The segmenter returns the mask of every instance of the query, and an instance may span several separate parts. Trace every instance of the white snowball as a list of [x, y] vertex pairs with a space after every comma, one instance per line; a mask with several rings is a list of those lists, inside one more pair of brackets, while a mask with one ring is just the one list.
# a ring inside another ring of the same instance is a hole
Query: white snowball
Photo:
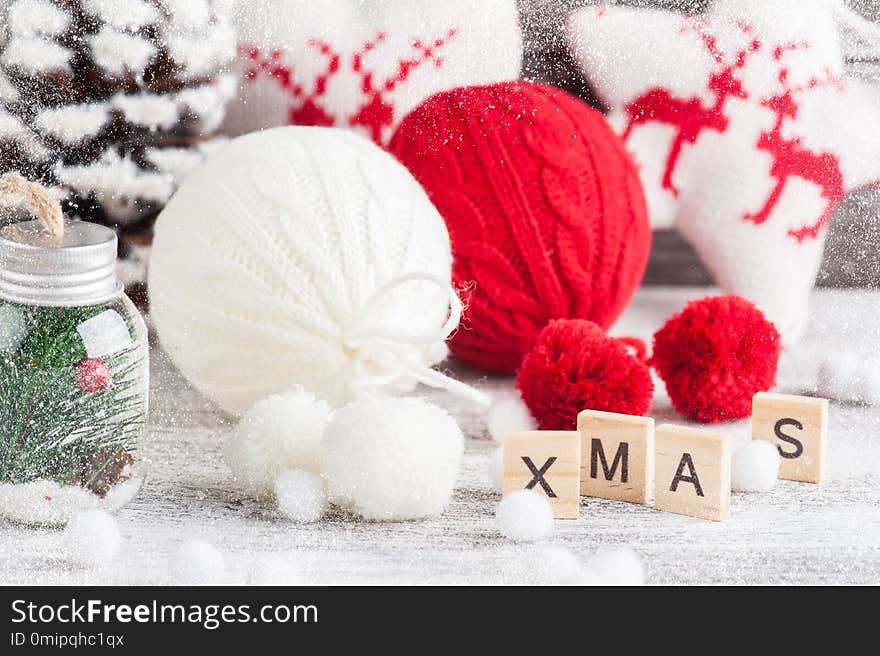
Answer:
[[537, 425], [528, 408], [520, 396], [506, 398], [498, 401], [490, 408], [487, 418], [487, 429], [493, 440], [497, 442], [503, 442], [505, 433], [515, 431], [523, 431], [536, 430]]
[[226, 447], [224, 456], [237, 482], [250, 494], [263, 498], [271, 497], [276, 480], [281, 472], [293, 469], [300, 469], [315, 473], [321, 472], [319, 448], [323, 433], [332, 415], [330, 406], [301, 387], [285, 393], [271, 396], [255, 404], [241, 419]]
[[255, 559], [251, 565], [246, 578], [247, 585], [258, 586], [294, 586], [303, 585], [302, 573], [292, 564], [288, 558], [277, 554], [267, 554]]
[[546, 537], [552, 532], [554, 522], [552, 505], [544, 495], [532, 490], [518, 490], [504, 497], [497, 507], [495, 517], [498, 528], [504, 536], [514, 541], [521, 542], [537, 541]]
[[606, 585], [627, 586], [644, 585], [644, 573], [642, 560], [634, 550], [628, 547], [621, 548], [601, 550], [587, 561], [584, 574], [592, 573], [599, 578], [595, 581]]
[[825, 354], [818, 367], [817, 376], [817, 393], [823, 397], [841, 400], [850, 400], [856, 393], [854, 382], [857, 377], [859, 366], [859, 357], [852, 351], [845, 351], [841, 352], [832, 352]]
[[880, 405], [880, 357], [867, 357], [851, 350], [828, 353], [819, 364], [816, 385], [818, 394], [823, 397], [840, 401]]
[[171, 558], [170, 567], [171, 581], [173, 585], [214, 585], [222, 583], [226, 580], [226, 569], [224, 557], [214, 546], [202, 540], [188, 540], [180, 545]]
[[439, 514], [446, 508], [451, 499], [463, 452], [464, 439], [456, 420], [444, 410], [422, 399], [389, 397], [366, 399], [352, 402], [337, 412], [325, 431], [322, 449], [324, 475], [331, 500], [356, 512], [366, 519], [396, 521], [422, 518]]
[[534, 561], [534, 583], [549, 585], [578, 585], [583, 582], [582, 567], [576, 555], [567, 548], [556, 546], [551, 546], [539, 550]]
[[862, 366], [858, 392], [859, 399], [863, 403], [871, 405], [880, 405], [880, 357], [876, 357], [865, 361]]
[[734, 492], [761, 492], [771, 490], [776, 484], [781, 459], [777, 447], [768, 441], [760, 440], [747, 440], [737, 446], [732, 456], [731, 469], [731, 487]]
[[281, 473], [275, 483], [275, 494], [279, 512], [292, 521], [303, 523], [317, 522], [324, 514], [327, 504], [324, 481], [319, 475], [303, 470], [292, 470]]
[[63, 532], [64, 550], [65, 555], [72, 561], [86, 565], [96, 565], [105, 564], [114, 559], [119, 553], [122, 541], [120, 531], [116, 519], [107, 512], [99, 510], [91, 510], [74, 515], [69, 521]]
[[487, 478], [492, 489], [496, 492], [501, 493], [503, 488], [503, 447], [498, 447], [491, 455], [487, 462]]

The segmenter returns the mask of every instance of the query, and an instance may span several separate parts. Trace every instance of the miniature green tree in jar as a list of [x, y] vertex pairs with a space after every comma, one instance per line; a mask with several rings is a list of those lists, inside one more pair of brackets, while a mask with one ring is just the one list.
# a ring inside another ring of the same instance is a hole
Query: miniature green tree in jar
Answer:
[[99, 508], [116, 510], [137, 494], [145, 472], [136, 447], [146, 427], [149, 377], [147, 331], [141, 316], [124, 293], [115, 273], [117, 239], [113, 230], [96, 224], [64, 220], [57, 200], [44, 188], [11, 173], [0, 178], [0, 206], [26, 205], [39, 218], [0, 227], [0, 516], [19, 522], [59, 526], [79, 511]]

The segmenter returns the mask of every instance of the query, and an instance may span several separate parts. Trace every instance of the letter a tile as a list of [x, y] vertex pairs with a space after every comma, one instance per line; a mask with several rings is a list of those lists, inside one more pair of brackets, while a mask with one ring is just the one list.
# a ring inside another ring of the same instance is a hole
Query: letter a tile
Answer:
[[718, 521], [725, 519], [730, 509], [731, 473], [731, 443], [724, 435], [702, 430], [665, 424], [657, 427], [655, 433], [655, 509]]
[[752, 438], [769, 441], [777, 446], [781, 456], [779, 478], [789, 480], [813, 483], [820, 483], [823, 476], [828, 415], [828, 400], [820, 398], [768, 393], [758, 393], [753, 397]]
[[580, 450], [580, 439], [578, 431], [525, 431], [505, 434], [503, 450], [504, 471], [503, 490], [504, 496], [519, 489], [532, 489], [547, 496], [554, 510], [554, 517], [562, 519], [576, 519], [578, 515], [579, 498]]
[[581, 485], [580, 490], [582, 495], [643, 504], [647, 503], [653, 477], [654, 435], [654, 422], [652, 418], [591, 410], [584, 410], [578, 414], [578, 430], [581, 436]]

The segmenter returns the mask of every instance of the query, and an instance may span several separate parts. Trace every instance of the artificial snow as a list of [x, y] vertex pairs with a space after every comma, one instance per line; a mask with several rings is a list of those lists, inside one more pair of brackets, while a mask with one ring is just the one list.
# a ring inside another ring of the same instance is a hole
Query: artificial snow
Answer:
[[496, 493], [501, 493], [503, 486], [503, 447], [499, 446], [493, 452], [487, 462], [487, 478], [490, 486]]
[[370, 520], [397, 521], [422, 518], [440, 514], [450, 502], [463, 453], [464, 439], [457, 422], [449, 413], [437, 406], [418, 398], [375, 397], [352, 402], [338, 411], [326, 429], [322, 449], [323, 470], [331, 500]]
[[[13, 84], [9, 77], [0, 70], [0, 101], [7, 103], [15, 103], [20, 99], [21, 94], [17, 86]], [[4, 110], [0, 110], [5, 115], [9, 114]]]
[[529, 542], [544, 539], [553, 531], [554, 521], [553, 509], [548, 499], [543, 495], [532, 490], [524, 490], [514, 491], [503, 498], [496, 508], [495, 521], [500, 532], [509, 539], [518, 542]]
[[88, 13], [98, 18], [101, 22], [106, 23], [117, 30], [134, 32], [155, 22], [158, 17], [158, 13], [155, 7], [142, 0], [85, 0], [84, 7]]
[[582, 566], [576, 555], [567, 548], [556, 546], [550, 546], [538, 550], [532, 562], [531, 569], [535, 584], [550, 585], [577, 585], [582, 583], [584, 579]]
[[828, 353], [823, 356], [818, 365], [816, 388], [819, 395], [825, 398], [846, 402], [880, 406], [880, 357], [864, 355], [851, 350], [845, 351]]
[[70, 70], [69, 61], [73, 54], [71, 50], [55, 43], [38, 38], [24, 37], [15, 37], [8, 41], [4, 47], [0, 61], [5, 66], [16, 69], [29, 74], [45, 73], [60, 69], [66, 71]]
[[89, 358], [103, 358], [120, 352], [130, 347], [132, 343], [130, 331], [123, 317], [116, 310], [108, 309], [79, 324], [76, 329], [81, 338]]
[[69, 105], [45, 109], [39, 112], [34, 119], [34, 125], [39, 132], [49, 136], [67, 145], [74, 145], [82, 142], [97, 135], [109, 121], [110, 117], [106, 103], [86, 103], [88, 104]]
[[49, 151], [33, 132], [16, 117], [0, 109], [0, 139], [16, 143], [29, 157], [35, 161], [43, 161], [50, 155]]
[[171, 57], [177, 65], [182, 68], [181, 74], [182, 78], [196, 78], [213, 73], [218, 66], [229, 62], [236, 56], [236, 45], [235, 34], [228, 23], [220, 22], [208, 33], [192, 36], [168, 35], [166, 46]]
[[735, 446], [731, 462], [731, 490], [738, 492], [763, 492], [772, 489], [776, 484], [781, 459], [777, 447], [768, 441], [760, 440], [747, 440]]
[[120, 552], [122, 540], [118, 524], [115, 518], [106, 511], [98, 510], [92, 510], [76, 514], [71, 518], [63, 532], [63, 552], [66, 558], [74, 562], [85, 565], [104, 565], [113, 560]]
[[48, 0], [19, 0], [9, 6], [6, 21], [10, 34], [17, 36], [31, 37], [40, 35], [51, 36], [58, 36], [68, 28], [70, 21], [70, 16], [64, 11]]
[[303, 470], [290, 470], [280, 474], [275, 483], [274, 489], [278, 509], [281, 514], [292, 521], [300, 523], [310, 523], [318, 521], [325, 512], [327, 505], [327, 497], [323, 479], [317, 474]]
[[181, 90], [176, 96], [176, 101], [180, 112], [198, 119], [200, 130], [206, 132], [213, 132], [220, 126], [225, 115], [225, 102], [228, 98], [226, 94], [225, 85], [229, 76], [223, 75], [217, 84], [207, 84], [196, 87], [192, 87]]
[[175, 100], [167, 95], [160, 95], [141, 92], [134, 94], [119, 93], [114, 96], [111, 102], [113, 107], [123, 113], [126, 121], [134, 125], [151, 129], [158, 128], [169, 130], [178, 122], [179, 114], [179, 109]]
[[528, 431], [537, 429], [537, 425], [528, 408], [519, 395], [497, 401], [490, 409], [487, 418], [487, 429], [493, 440], [497, 442], [503, 442], [505, 433], [517, 431]]
[[[209, 4], [206, 0], [160, 0], [167, 13], [170, 26], [175, 30], [192, 32], [200, 30], [210, 21], [211, 15]], [[229, 15], [227, 12], [221, 15]]]
[[273, 493], [276, 479], [285, 470], [301, 469], [314, 473], [320, 473], [320, 452], [322, 435], [332, 415], [330, 406], [310, 392], [297, 388], [285, 393], [271, 396], [258, 402], [243, 415], [227, 444], [224, 453], [225, 461], [229, 466], [237, 483], [248, 493], [260, 498], [270, 497]]
[[113, 486], [103, 498], [79, 486], [62, 485], [54, 481], [42, 479], [18, 484], [0, 483], [0, 516], [16, 523], [38, 526], [63, 526], [74, 516], [80, 513], [93, 510], [115, 511], [127, 504], [139, 491], [144, 479], [143, 466], [135, 465], [131, 470], [129, 478]]
[[60, 161], [55, 168], [55, 175], [61, 183], [75, 190], [82, 195], [94, 194], [96, 198], [103, 206], [111, 208], [126, 204], [131, 199], [142, 199], [149, 202], [164, 203], [170, 198], [174, 189], [173, 178], [168, 174], [151, 172], [142, 170], [128, 157], [122, 158], [113, 150], [109, 148], [98, 161], [82, 165], [65, 166]]
[[172, 556], [169, 570], [172, 585], [216, 585], [226, 581], [226, 566], [223, 554], [208, 542], [196, 539], [186, 541], [180, 545]]
[[23, 310], [19, 306], [10, 304], [0, 305], [0, 352], [5, 352], [16, 351], [28, 334], [28, 327], [25, 319]]
[[125, 258], [118, 258], [116, 265], [116, 276], [126, 289], [135, 284], [143, 282], [146, 278], [147, 264], [148, 255], [150, 250], [149, 246], [142, 246], [134, 244], [128, 244], [128, 252]]
[[586, 572], [595, 574], [599, 582], [605, 585], [626, 586], [636, 586], [644, 584], [644, 569], [642, 561], [638, 554], [632, 549], [628, 547], [600, 550], [586, 562], [584, 568]]
[[287, 557], [277, 554], [265, 554], [255, 558], [248, 569], [246, 577], [246, 584], [253, 586], [298, 586], [303, 585], [303, 576], [300, 570], [294, 566]]
[[95, 63], [111, 75], [122, 76], [128, 73], [136, 75], [140, 74], [156, 54], [156, 49], [152, 43], [142, 37], [117, 31], [105, 24], [98, 33], [88, 38]]
[[196, 149], [172, 147], [166, 148], [150, 147], [145, 149], [145, 159], [160, 171], [171, 174], [176, 179], [180, 180], [204, 159], [204, 155]]

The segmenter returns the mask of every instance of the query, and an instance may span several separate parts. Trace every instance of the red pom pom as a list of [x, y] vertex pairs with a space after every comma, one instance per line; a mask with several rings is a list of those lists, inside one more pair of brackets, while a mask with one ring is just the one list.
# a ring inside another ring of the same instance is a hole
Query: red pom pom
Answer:
[[517, 385], [526, 404], [542, 430], [572, 430], [576, 428], [577, 415], [581, 410], [590, 409], [637, 415], [643, 415], [649, 411], [654, 388], [649, 368], [626, 348], [633, 340], [621, 340], [610, 337], [595, 323], [585, 320], [556, 320], [550, 322], [538, 335], [534, 348], [523, 360], [518, 376]]
[[513, 373], [534, 344], [538, 332], [553, 318], [590, 319], [606, 329], [626, 306], [642, 278], [649, 254], [651, 235], [640, 177], [624, 146], [600, 112], [559, 89], [522, 80], [490, 85], [460, 88], [432, 96], [404, 118], [388, 148], [422, 184], [446, 222], [454, 256], [453, 275], [457, 288], [471, 287], [464, 326], [453, 337], [449, 346], [455, 357], [485, 370]]
[[672, 403], [679, 412], [697, 421], [711, 423], [748, 417], [751, 413], [752, 399], [755, 393], [769, 390], [774, 386], [781, 347], [779, 332], [759, 309], [741, 297], [729, 295], [706, 298], [691, 302], [678, 314], [670, 318], [655, 335], [652, 362], [665, 384]]
[[97, 392], [109, 386], [112, 381], [112, 375], [110, 369], [102, 359], [98, 358], [88, 358], [81, 361], [77, 364], [75, 380], [77, 386], [82, 390], [89, 393]]

